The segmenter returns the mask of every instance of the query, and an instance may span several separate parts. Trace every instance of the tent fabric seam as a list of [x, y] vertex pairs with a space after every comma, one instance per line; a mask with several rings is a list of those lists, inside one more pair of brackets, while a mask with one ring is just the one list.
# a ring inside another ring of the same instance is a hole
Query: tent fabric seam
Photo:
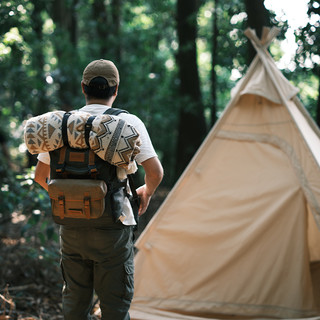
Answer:
[[[298, 310], [281, 306], [263, 305], [257, 305], [238, 303], [228, 302], [222, 303], [224, 302], [213, 302], [201, 300], [197, 300], [197, 304], [205, 304], [214, 305], [217, 307], [226, 307], [226, 306], [238, 308], [240, 306], [252, 310], [257, 309], [264, 310], [268, 310], [272, 311], [276, 310], [279, 312], [286, 311], [290, 318], [294, 314], [297, 316], [312, 316], [320, 314], [316, 309], [304, 310]], [[144, 297], [139, 297], [134, 300], [144, 300], [148, 301], [150, 300], [154, 302], [168, 301], [177, 302], [188, 302], [195, 303], [191, 300], [177, 299], [163, 299], [152, 297], [142, 298]], [[260, 313], [261, 316], [270, 316], [270, 313]], [[173, 309], [170, 309], [171, 312], [178, 312]], [[225, 312], [226, 315], [231, 313]], [[143, 306], [142, 304], [138, 304], [139, 306]], [[156, 306], [155, 309], [160, 310]], [[217, 313], [221, 313], [221, 311]]]
[[307, 179], [302, 169], [302, 167], [294, 151], [290, 145], [284, 140], [274, 135], [245, 133], [224, 131], [222, 130], [215, 136], [219, 138], [243, 141], [245, 140], [253, 142], [268, 143], [277, 147], [283, 151], [287, 155], [289, 160], [292, 164], [296, 175], [307, 198], [311, 205], [311, 209], [316, 222], [320, 230], [320, 206], [317, 202], [315, 197], [310, 187]]

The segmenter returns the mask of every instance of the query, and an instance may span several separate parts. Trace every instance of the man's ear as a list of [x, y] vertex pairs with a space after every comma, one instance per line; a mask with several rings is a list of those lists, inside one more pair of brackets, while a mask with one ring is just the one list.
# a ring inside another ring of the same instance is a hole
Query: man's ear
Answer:
[[120, 86], [116, 85], [116, 89], [114, 94], [112, 95], [117, 96], [118, 92], [118, 87]]
[[84, 88], [84, 84], [81, 80], [81, 83], [82, 93], [85, 94]]

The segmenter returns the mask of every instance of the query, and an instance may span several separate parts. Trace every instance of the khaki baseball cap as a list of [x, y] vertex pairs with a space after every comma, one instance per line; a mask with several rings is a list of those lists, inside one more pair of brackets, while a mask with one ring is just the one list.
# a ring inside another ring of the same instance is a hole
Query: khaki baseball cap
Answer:
[[108, 83], [109, 86], [112, 87], [119, 84], [120, 81], [119, 74], [118, 70], [113, 62], [109, 60], [99, 59], [101, 60], [95, 60], [88, 64], [86, 68], [84, 69], [82, 81], [85, 85], [89, 85], [90, 82], [93, 78], [98, 77], [102, 77], [106, 79]]

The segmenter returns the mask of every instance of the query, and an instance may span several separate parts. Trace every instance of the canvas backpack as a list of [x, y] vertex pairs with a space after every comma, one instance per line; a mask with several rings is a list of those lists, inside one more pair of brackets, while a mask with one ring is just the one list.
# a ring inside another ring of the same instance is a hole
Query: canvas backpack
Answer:
[[[66, 124], [70, 115], [71, 114], [65, 113], [62, 123], [62, 138], [64, 143], [63, 147], [49, 152], [50, 156], [50, 181], [48, 185], [48, 191], [51, 201], [52, 213], [53, 219], [56, 223], [61, 225], [82, 226], [97, 226], [101, 227], [110, 225], [111, 221], [115, 222], [122, 218], [124, 201], [125, 197], [129, 197], [134, 213], [137, 222], [138, 216], [139, 199], [136, 193], [132, 176], [128, 176], [132, 195], [127, 194], [127, 179], [119, 180], [117, 173], [117, 167], [103, 160], [93, 152], [90, 148], [84, 149], [77, 149], [70, 147], [68, 141]], [[85, 138], [87, 141], [92, 123], [95, 117], [91, 116], [87, 121], [85, 128]], [[104, 114], [115, 115], [122, 113], [127, 113], [127, 111], [110, 107]]]

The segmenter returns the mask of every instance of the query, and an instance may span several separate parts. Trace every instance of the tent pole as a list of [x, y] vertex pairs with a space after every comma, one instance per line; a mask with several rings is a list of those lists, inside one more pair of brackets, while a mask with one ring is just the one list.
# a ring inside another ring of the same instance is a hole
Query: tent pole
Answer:
[[[258, 41], [254, 34], [250, 38], [252, 43], [256, 50], [270, 78], [273, 82], [276, 89], [280, 97], [282, 103], [287, 109], [291, 115], [294, 120], [294, 117], [290, 108], [287, 102], [287, 100], [280, 88], [280, 86], [277, 80], [272, 73], [268, 67], [268, 63], [274, 64], [274, 62], [268, 51], [264, 48], [260, 46]], [[301, 103], [299, 99], [296, 96], [292, 99], [298, 109], [305, 117], [307, 121], [311, 126], [314, 131], [320, 139], [320, 132], [310, 116]], [[300, 128], [296, 125], [299, 132], [308, 149], [311, 151], [309, 146], [303, 135]], [[315, 161], [316, 160], [312, 152], [311, 153]]]

